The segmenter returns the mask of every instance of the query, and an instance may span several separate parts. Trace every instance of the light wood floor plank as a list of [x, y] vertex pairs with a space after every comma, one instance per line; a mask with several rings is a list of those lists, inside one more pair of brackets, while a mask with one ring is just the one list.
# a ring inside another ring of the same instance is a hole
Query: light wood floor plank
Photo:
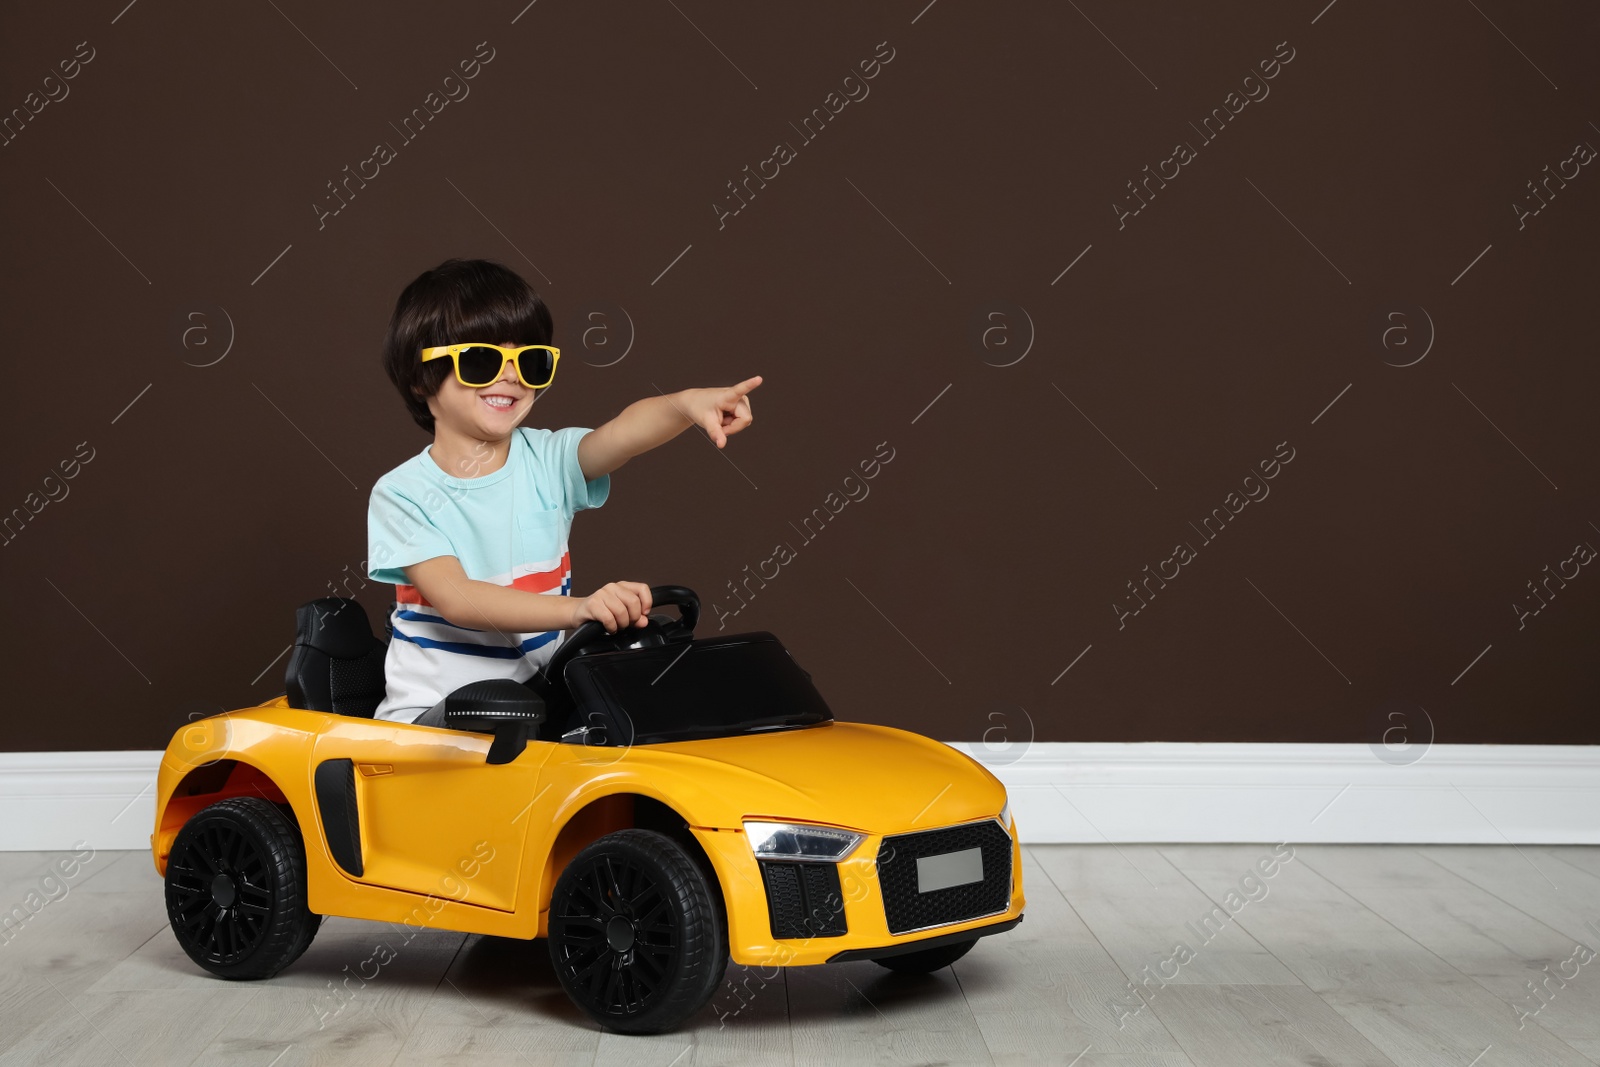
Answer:
[[1099, 942], [1039, 863], [1038, 848], [1048, 849], [1056, 846], [1024, 847], [1022, 867], [1023, 887], [1027, 902], [1023, 922], [1011, 932], [997, 937], [1001, 941], [1023, 938], [1032, 939], [1064, 940], [1087, 946], [1098, 946]]
[[[84, 860], [69, 852], [0, 852], [0, 907], [8, 907], [20, 901], [27, 892], [37, 890], [47, 897], [53, 892], [44, 882], [48, 877], [63, 884], [68, 894], [78, 886], [92, 879], [111, 866], [132, 858], [143, 857], [143, 862], [154, 872], [149, 852], [86, 850]], [[63, 876], [63, 871], [72, 872]]]
[[1588, 1058], [1541, 1027], [1530, 1025], [1520, 1032], [1511, 1020], [1505, 1005], [1468, 980], [1449, 982], [1417, 983], [1377, 983], [1354, 985], [1321, 994], [1346, 1020], [1401, 1067], [1428, 1067], [1443, 1063], [1469, 1064], [1491, 1045], [1493, 1050], [1480, 1061], [1482, 1067], [1588, 1067]]
[[[1466, 975], [1366, 907], [1306, 863], [1289, 862], [1273, 877], [1271, 894], [1241, 911], [1236, 919], [1373, 1044], [1397, 1064], [1470, 1061], [1491, 1044], [1513, 1063], [1577, 1066], [1585, 1061], [1569, 1046], [1537, 1026], [1519, 1030], [1508, 1006]], [[1163, 849], [1170, 859], [1210, 893], [1223, 892], [1254, 851], [1248, 846], [1185, 846]]]
[[[1299, 985], [1298, 979], [1236, 923], [1216, 920], [1214, 904], [1152, 846], [1051, 845], [1032, 848], [1042, 869], [1129, 978], [1142, 983], [1154, 975], [1171, 983]], [[1189, 964], [1175, 967], [1171, 962], [1178, 944], [1195, 944], [1210, 921], [1215, 931], [1205, 950]]]
[[537, 1064], [555, 1067], [588, 1067], [595, 1062], [599, 1033], [558, 991], [541, 943], [471, 936], [420, 1015], [394, 1064], [398, 1065], [465, 1064]]
[[[1314, 846], [1300, 849], [1304, 863], [1504, 1002], [1506, 1012], [1520, 1022], [1519, 1008], [1534, 1015], [1538, 1024], [1564, 1040], [1600, 1039], [1600, 958], [1587, 970], [1572, 939], [1490, 893], [1426, 860], [1424, 851], [1408, 846]], [[1528, 988], [1537, 983], [1541, 992]]]
[[293, 1046], [278, 1067], [293, 1067], [297, 1064], [389, 1063], [398, 1055], [440, 984], [467, 935], [443, 931], [410, 932], [379, 923], [331, 918], [302, 958], [269, 981], [256, 983], [213, 982], [250, 997], [228, 1028], [203, 1050], [202, 1062], [209, 1064], [256, 1064], [264, 1050], [276, 1053]]
[[0, 1067], [16, 1064], [99, 1065], [190, 1064], [221, 1030], [231, 1025], [247, 995], [221, 990], [203, 995], [190, 991], [131, 992], [97, 995], [84, 993], [62, 998], [63, 1009], [33, 1028], [0, 1056]]
[[449, 968], [430, 1008], [448, 1008], [449, 1016], [463, 1026], [478, 1013], [487, 1015], [491, 1026], [541, 1029], [552, 1026], [589, 1033], [585, 1046], [593, 1050], [598, 1028], [566, 995], [555, 976], [545, 941], [469, 935]]
[[[1168, 846], [1161, 849], [1168, 859], [1214, 900], [1222, 902], [1229, 892], [1239, 892], [1243, 905], [1232, 918], [1311, 989], [1321, 991], [1364, 982], [1431, 982], [1461, 978], [1461, 974], [1309, 868], [1292, 860], [1281, 864], [1271, 878], [1262, 877], [1258, 862], [1271, 852], [1261, 846]], [[1195, 950], [1203, 957], [1211, 947], [1196, 945]], [[1254, 901], [1245, 894], [1258, 884]]]
[[1125, 975], [1100, 948], [1082, 948], [1060, 942], [1023, 940], [1007, 944], [996, 943], [986, 955], [974, 959], [975, 951], [954, 965], [986, 1044], [998, 1065], [1062, 1062], [1087, 1047], [1086, 1064], [1116, 1056], [1135, 1062], [1189, 1065], [1189, 1059], [1147, 1003], [1125, 990]]
[[949, 968], [929, 976], [898, 975], [868, 961], [819, 966], [790, 968], [786, 972], [795, 1063], [804, 1067], [845, 1063], [879, 1066], [936, 1063], [989, 1064], [993, 1062], [982, 1035], [953, 972]]
[[[746, 1064], [776, 1067], [795, 1064], [795, 1054], [789, 1021], [788, 974], [786, 968], [740, 966], [730, 963], [719, 988], [709, 1004], [689, 1022], [682, 1035], [693, 1042], [695, 1048], [678, 1067], [690, 1064]], [[619, 1039], [617, 1035], [603, 1034], [600, 1039], [598, 1063], [635, 1062], [625, 1057], [622, 1045], [639, 1039]]]
[[[159, 892], [160, 881], [148, 861], [148, 853], [110, 853], [101, 851], [82, 868], [80, 877], [67, 883], [65, 894], [38, 908], [0, 949], [0, 1052], [17, 1045], [35, 1027], [68, 1010], [61, 996], [76, 998], [120, 960], [168, 928]], [[31, 854], [22, 869], [27, 872], [21, 884], [35, 886], [42, 872], [51, 868], [38, 854]]]
[[1543, 846], [1542, 852], [1565, 863], [1600, 878], [1600, 847], [1590, 846]]
[[1023, 924], [1009, 933], [984, 939], [952, 967], [996, 1064], [1027, 1064], [1058, 1061], [1066, 1049], [1089, 1050], [1081, 1063], [1156, 1064], [1191, 1067], [1191, 1063], [1138, 994], [1128, 989], [1129, 979], [1049, 879], [1028, 847], [1024, 852], [1023, 875], [1029, 910]]
[[1401, 1067], [1374, 1046], [1316, 994], [1304, 988], [1276, 986], [1217, 986], [1171, 985], [1153, 1003], [1153, 1009], [1197, 1067], [1278, 1067], [1303, 1067], [1307, 1064], [1336, 1064], [1342, 1067]]
[[1084, 1039], [1078, 1029], [1053, 1017], [1009, 1011], [977, 1014], [977, 1020], [998, 1067], [1035, 1067], [1040, 1064], [1077, 1067], [1195, 1067], [1195, 1062], [1184, 1053], [1162, 1024], [1152, 1019], [1154, 1027], [1161, 1032], [1164, 1047], [1133, 1051], [1126, 1040], [1106, 1045]]
[[[426, 999], [426, 994], [415, 990], [409, 996], [391, 991], [383, 1000], [371, 991], [348, 1002], [343, 1011], [326, 1019], [321, 1029], [305, 989], [275, 987], [274, 981], [253, 983], [246, 1000], [224, 1029], [213, 1035], [193, 1063], [239, 1067], [338, 1067], [355, 1063], [383, 1067], [396, 1059]], [[164, 994], [172, 996], [194, 996], [191, 990]]]
[[1424, 856], [1569, 936], [1600, 950], [1600, 874], [1590, 873], [1581, 857], [1575, 862], [1536, 846], [1504, 847], [1434, 846], [1419, 850]]
[[1576, 1050], [1585, 1056], [1593, 1063], [1600, 1064], [1600, 1041], [1592, 1040], [1575, 1040], [1569, 1042]]

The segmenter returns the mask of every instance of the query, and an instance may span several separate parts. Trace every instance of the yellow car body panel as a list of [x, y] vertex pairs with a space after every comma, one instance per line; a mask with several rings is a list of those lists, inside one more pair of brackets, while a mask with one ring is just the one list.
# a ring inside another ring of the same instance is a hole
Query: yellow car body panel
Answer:
[[[257, 795], [291, 807], [305, 844], [308, 907], [314, 912], [439, 929], [531, 939], [545, 935], [552, 889], [564, 865], [592, 840], [633, 825], [635, 796], [651, 797], [681, 816], [708, 859], [725, 906], [730, 958], [743, 966], [820, 964], [840, 952], [890, 947], [1004, 922], [1022, 915], [1021, 854], [1013, 824], [1010, 907], [995, 914], [896, 936], [889, 931], [875, 872], [883, 837], [997, 818], [1007, 802], [1004, 788], [989, 770], [962, 752], [911, 732], [874, 725], [833, 721], [802, 728], [620, 748], [530, 740], [518, 758], [499, 766], [485, 763], [492, 737], [482, 734], [294, 709], [281, 697], [265, 704], [199, 720], [175, 734], [160, 764], [152, 852], [161, 874], [174, 840], [185, 820], [225, 795]], [[800, 939], [774, 938], [761, 873], [743, 830], [744, 819], [820, 824], [857, 831], [865, 837], [838, 865], [847, 934]], [[355, 876], [335, 862], [317, 798], [313, 769], [330, 758], [353, 761], [362, 872]]]

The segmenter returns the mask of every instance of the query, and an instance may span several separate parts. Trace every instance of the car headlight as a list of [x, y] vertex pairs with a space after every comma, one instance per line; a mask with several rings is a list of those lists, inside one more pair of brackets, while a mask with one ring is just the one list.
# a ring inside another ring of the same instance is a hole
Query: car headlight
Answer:
[[1012, 828], [1010, 803], [1008, 798], [999, 816], [999, 821], [1009, 834]]
[[750, 845], [757, 859], [782, 859], [838, 862], [854, 850], [864, 838], [864, 834], [835, 828], [802, 824], [745, 820], [743, 824]]

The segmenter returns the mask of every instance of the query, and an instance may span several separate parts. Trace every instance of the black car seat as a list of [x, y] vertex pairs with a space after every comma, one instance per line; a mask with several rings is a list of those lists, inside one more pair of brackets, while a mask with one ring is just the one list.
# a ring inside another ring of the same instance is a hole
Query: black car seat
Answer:
[[386, 693], [384, 667], [387, 646], [373, 635], [367, 615], [361, 605], [349, 598], [323, 597], [300, 606], [296, 613], [296, 635], [287, 666], [286, 694], [291, 707], [370, 719]]

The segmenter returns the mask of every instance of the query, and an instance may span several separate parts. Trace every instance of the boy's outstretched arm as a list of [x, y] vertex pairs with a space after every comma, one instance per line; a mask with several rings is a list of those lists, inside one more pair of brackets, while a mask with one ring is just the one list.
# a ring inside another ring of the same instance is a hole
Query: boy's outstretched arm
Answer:
[[748, 394], [761, 384], [763, 378], [758, 375], [730, 387], [697, 388], [646, 398], [629, 405], [619, 415], [580, 439], [577, 456], [586, 479], [594, 479], [613, 471], [635, 456], [663, 444], [692, 425], [699, 425], [718, 448], [724, 447], [727, 437], [749, 426], [753, 422]]

